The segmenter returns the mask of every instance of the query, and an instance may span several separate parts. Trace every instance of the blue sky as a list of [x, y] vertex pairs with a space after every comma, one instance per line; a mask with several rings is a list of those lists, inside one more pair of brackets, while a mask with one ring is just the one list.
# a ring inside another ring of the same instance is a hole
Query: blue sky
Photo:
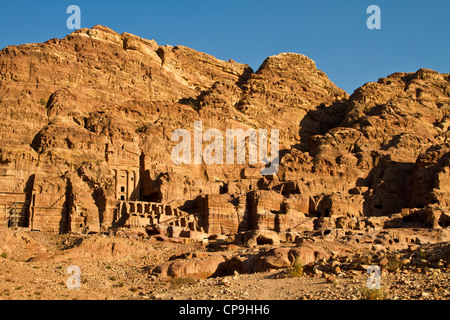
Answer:
[[[285, 52], [295, 52], [305, 54], [316, 62], [318, 68], [325, 72], [334, 83], [351, 94], [359, 86], [396, 72], [413, 72], [423, 67], [450, 74], [450, 1], [446, 0], [319, 0], [315, 1], [285, 0], [270, 1], [266, 0], [170, 0], [140, 1], [136, 0], [120, 1], [45, 0], [35, 1], [22, 0], [12, 1], [0, 0], [0, 48], [24, 43], [43, 42], [52, 38], [63, 38], [72, 31], [66, 28], [66, 21], [69, 16], [65, 11], [72, 3], [81, 7], [81, 26], [90, 28], [98, 24], [104, 25], [120, 33], [129, 32], [144, 38], [156, 40], [160, 45], [170, 44], [174, 45], [181, 44], [213, 55], [222, 60], [232, 59], [239, 62], [248, 64], [256, 71], [267, 56]], [[373, 4], [381, 8], [381, 30], [369, 30], [365, 25], [370, 15], [366, 13], [367, 7]]]

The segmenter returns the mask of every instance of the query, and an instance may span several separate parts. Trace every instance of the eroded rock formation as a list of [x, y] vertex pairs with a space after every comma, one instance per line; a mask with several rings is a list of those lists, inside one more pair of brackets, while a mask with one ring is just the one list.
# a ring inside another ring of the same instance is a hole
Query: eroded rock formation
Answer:
[[[422, 69], [414, 73], [397, 73], [361, 87], [350, 96], [333, 84], [311, 59], [299, 54], [285, 53], [267, 58], [256, 73], [248, 66], [231, 60], [227, 62], [182, 46], [163, 46], [127, 33], [119, 34], [105, 27], [97, 26], [91, 29], [81, 29], [62, 39], [53, 39], [44, 43], [5, 47], [0, 55], [0, 225], [62, 232], [105, 232], [125, 226], [142, 228], [151, 225], [160, 224], [183, 228], [188, 232], [233, 235], [243, 239], [256, 230], [280, 233], [285, 238], [287, 233], [328, 229], [355, 229], [409, 226], [444, 227], [449, 226], [450, 180], [449, 146], [450, 75]], [[280, 133], [280, 165], [276, 174], [262, 177], [259, 165], [243, 164], [174, 164], [170, 153], [176, 143], [171, 140], [172, 131], [183, 128], [192, 132], [194, 121], [202, 121], [204, 131], [211, 128], [224, 132], [228, 129], [278, 129]]]

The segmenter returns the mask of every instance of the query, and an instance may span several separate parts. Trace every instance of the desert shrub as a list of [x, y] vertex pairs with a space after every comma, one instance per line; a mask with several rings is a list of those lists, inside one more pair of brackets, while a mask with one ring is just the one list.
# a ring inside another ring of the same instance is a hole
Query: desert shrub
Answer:
[[302, 263], [299, 259], [300, 258], [296, 258], [292, 267], [289, 273], [290, 276], [293, 277], [299, 277], [303, 276], [304, 272], [304, 267]]
[[169, 282], [170, 286], [173, 288], [178, 288], [185, 285], [191, 285], [197, 282], [198, 281], [194, 278], [190, 277], [182, 277], [178, 278], [171, 278]]
[[362, 299], [365, 300], [384, 300], [386, 295], [383, 289], [370, 289], [366, 287], [361, 290]]
[[393, 259], [391, 261], [390, 259], [386, 267], [389, 272], [394, 272], [402, 268], [403, 266], [403, 262], [401, 260]]

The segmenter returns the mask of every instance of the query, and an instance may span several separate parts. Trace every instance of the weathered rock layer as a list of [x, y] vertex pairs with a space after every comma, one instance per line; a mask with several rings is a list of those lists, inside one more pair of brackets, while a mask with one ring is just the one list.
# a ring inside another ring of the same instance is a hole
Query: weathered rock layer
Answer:
[[[282, 233], [334, 228], [361, 229], [372, 227], [412, 226], [445, 227], [450, 224], [450, 171], [448, 133], [450, 114], [450, 75], [422, 69], [414, 73], [397, 73], [361, 87], [350, 96], [333, 84], [311, 59], [299, 54], [285, 53], [267, 58], [256, 73], [248, 66], [231, 60], [227, 62], [182, 46], [163, 46], [127, 33], [119, 34], [105, 27], [97, 26], [91, 29], [81, 29], [62, 39], [52, 39], [45, 43], [5, 47], [0, 54], [0, 225], [63, 232], [104, 232], [122, 226], [143, 227], [157, 224], [177, 226], [191, 231], [244, 236], [250, 230], [267, 230]], [[259, 164], [174, 164], [170, 153], [177, 142], [171, 140], [174, 129], [186, 129], [194, 135], [194, 121], [202, 121], [202, 130], [217, 129], [225, 135], [226, 129], [278, 129], [280, 133], [280, 165], [276, 174], [262, 177]]]

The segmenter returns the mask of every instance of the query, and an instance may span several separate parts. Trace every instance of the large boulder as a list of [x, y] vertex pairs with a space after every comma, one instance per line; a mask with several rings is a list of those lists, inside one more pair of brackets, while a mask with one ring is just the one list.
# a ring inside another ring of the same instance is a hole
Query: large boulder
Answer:
[[280, 243], [280, 238], [277, 232], [269, 230], [252, 230], [247, 232], [246, 232], [244, 236], [244, 242], [247, 247], [254, 247], [258, 245], [269, 245], [278, 246]]
[[201, 257], [190, 259], [178, 259], [163, 265], [157, 266], [153, 271], [154, 273], [159, 274], [162, 279], [173, 278], [192, 278], [205, 279], [215, 275], [223, 273], [221, 268], [225, 268], [224, 264], [226, 260], [224, 256], [220, 254], [212, 254], [205, 257]]

